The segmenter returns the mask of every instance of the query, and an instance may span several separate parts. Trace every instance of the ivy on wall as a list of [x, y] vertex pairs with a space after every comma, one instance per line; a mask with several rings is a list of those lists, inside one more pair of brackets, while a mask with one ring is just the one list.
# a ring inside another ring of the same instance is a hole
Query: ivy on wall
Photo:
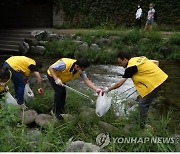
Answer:
[[[126, 25], [129, 26], [133, 25], [133, 24], [135, 20], [135, 15], [137, 7], [138, 4], [141, 3], [143, 11], [143, 20], [145, 23], [146, 19], [147, 13], [149, 9], [149, 4], [153, 1], [149, 0], [139, 0], [141, 1], [136, 0], [132, 1], [133, 0], [54, 0], [54, 5], [57, 9], [58, 10], [63, 10], [65, 14], [64, 19], [65, 23], [74, 26], [90, 28], [93, 27], [100, 26], [103, 24], [113, 24], [114, 27], [122, 25]], [[178, 0], [157, 0], [153, 2], [155, 5], [155, 9], [157, 13], [157, 23], [161, 24], [165, 24], [172, 25], [180, 24], [180, 9], [179, 11], [180, 1]]]

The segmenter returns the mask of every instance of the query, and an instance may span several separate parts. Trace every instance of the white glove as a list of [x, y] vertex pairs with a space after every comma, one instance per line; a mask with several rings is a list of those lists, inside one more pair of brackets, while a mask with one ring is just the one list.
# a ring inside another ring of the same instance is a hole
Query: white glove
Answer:
[[59, 78], [55, 80], [55, 83], [58, 85], [63, 86], [63, 83], [62, 82]]
[[110, 91], [108, 87], [106, 87], [102, 90], [106, 93], [108, 93]]
[[9, 91], [9, 87], [7, 85], [5, 88], [5, 92], [8, 92]]

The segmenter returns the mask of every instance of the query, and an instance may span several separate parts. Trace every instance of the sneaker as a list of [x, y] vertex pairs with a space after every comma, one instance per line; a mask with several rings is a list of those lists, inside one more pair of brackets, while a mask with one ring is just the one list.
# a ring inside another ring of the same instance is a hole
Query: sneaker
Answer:
[[55, 117], [59, 120], [64, 120], [64, 119], [60, 113], [59, 115]]
[[55, 113], [54, 115], [53, 108], [50, 112], [51, 115], [55, 117]]

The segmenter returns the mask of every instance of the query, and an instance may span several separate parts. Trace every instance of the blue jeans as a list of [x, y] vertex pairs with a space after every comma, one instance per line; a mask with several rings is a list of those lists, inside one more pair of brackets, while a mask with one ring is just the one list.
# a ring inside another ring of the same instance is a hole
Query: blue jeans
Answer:
[[11, 68], [9, 64], [5, 62], [3, 65], [4, 70], [6, 68], [8, 68], [12, 73], [12, 78], [11, 78], [13, 82], [14, 85], [15, 97], [16, 98], [19, 105], [23, 104], [24, 102], [24, 94], [25, 84], [26, 84], [24, 79], [24, 75], [18, 72], [17, 72], [12, 68]]

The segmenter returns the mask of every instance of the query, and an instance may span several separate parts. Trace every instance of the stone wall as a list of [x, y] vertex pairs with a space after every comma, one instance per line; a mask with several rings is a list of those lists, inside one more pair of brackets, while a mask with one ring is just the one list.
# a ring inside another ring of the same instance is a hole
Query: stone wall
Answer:
[[62, 10], [60, 11], [56, 11], [55, 7], [54, 9], [53, 7], [53, 28], [55, 26], [59, 26], [63, 25], [64, 21], [64, 17], [65, 15], [63, 11]]

